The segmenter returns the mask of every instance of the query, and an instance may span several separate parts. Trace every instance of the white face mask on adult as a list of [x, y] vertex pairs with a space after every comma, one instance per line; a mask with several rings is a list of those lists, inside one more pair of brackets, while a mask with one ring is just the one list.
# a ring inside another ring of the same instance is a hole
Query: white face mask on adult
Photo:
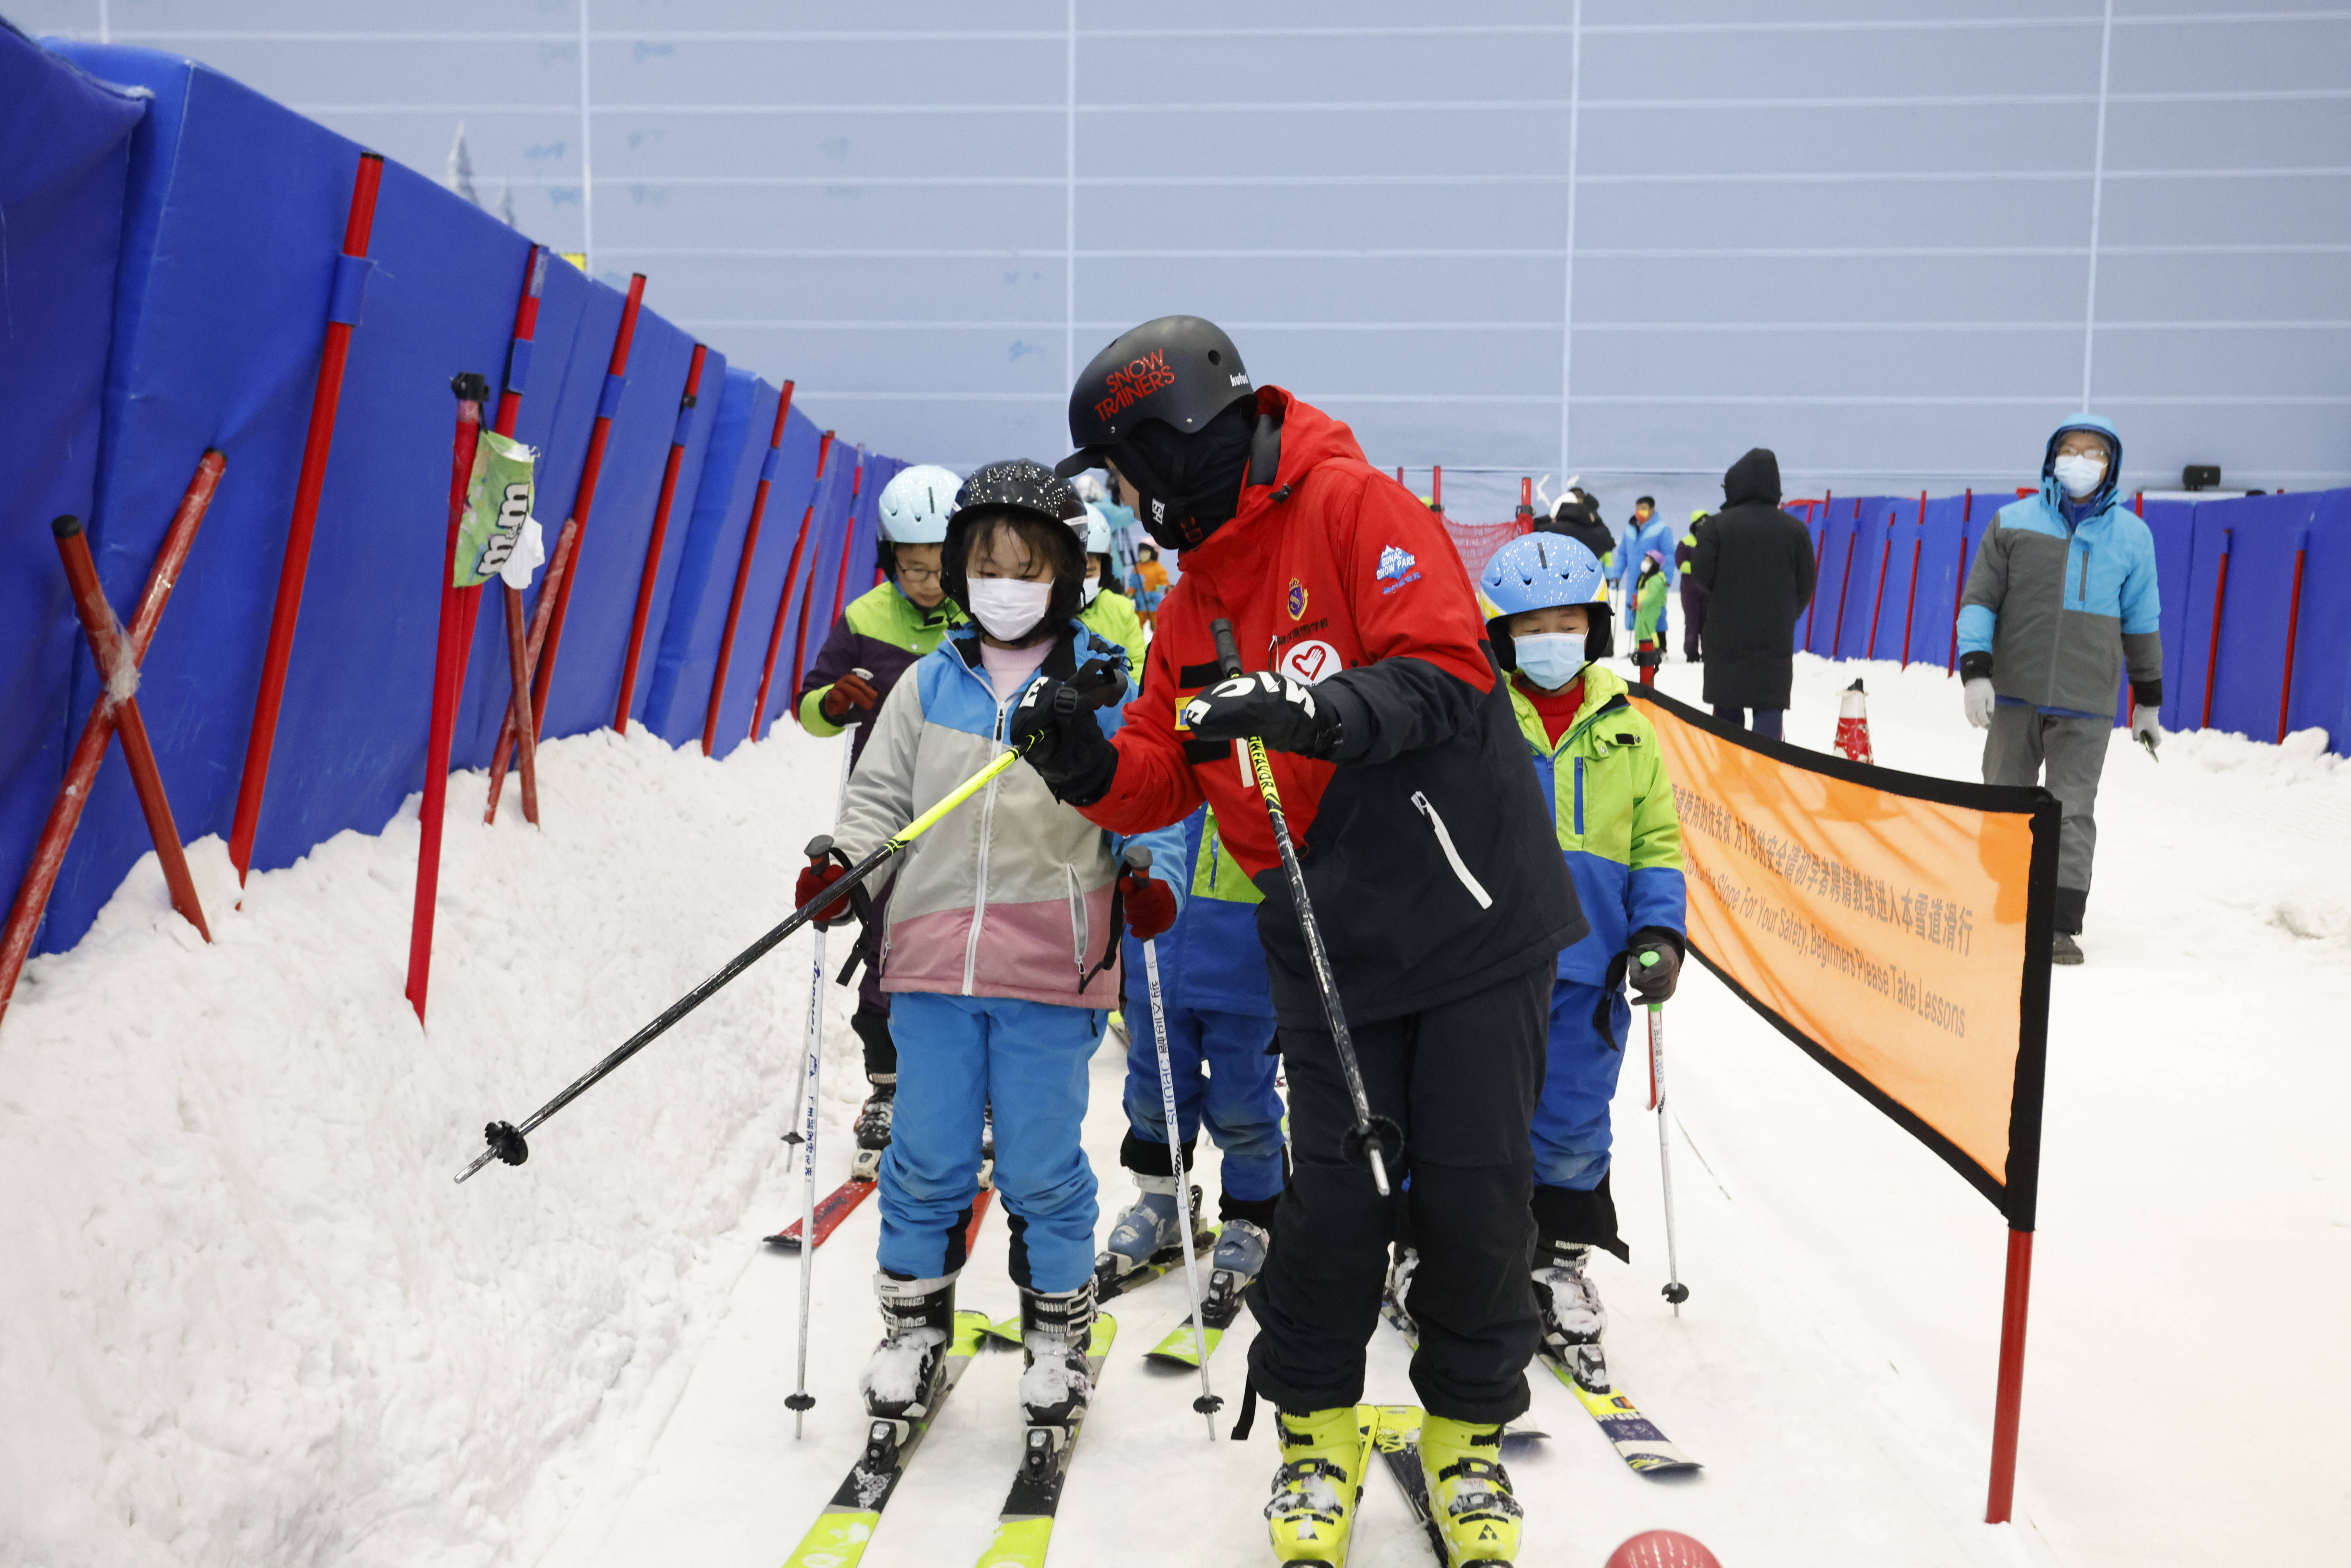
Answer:
[[2070, 497], [2078, 501], [2094, 493], [2104, 479], [2106, 469], [2106, 459], [2097, 453], [2062, 454], [2054, 459], [2052, 466], [2053, 476]]
[[1003, 643], [1016, 643], [1034, 630], [1046, 612], [1052, 594], [1053, 584], [1009, 578], [981, 578], [969, 580], [970, 612], [988, 634]]

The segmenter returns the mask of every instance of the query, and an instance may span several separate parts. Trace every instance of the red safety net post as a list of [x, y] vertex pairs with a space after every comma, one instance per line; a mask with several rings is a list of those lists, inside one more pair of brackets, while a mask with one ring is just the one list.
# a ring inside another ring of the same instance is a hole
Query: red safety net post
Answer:
[[1900, 667], [1906, 671], [1909, 660], [1918, 585], [1918, 573], [1923, 549], [1923, 537], [1926, 519], [1927, 493], [1923, 488], [1919, 499], [1918, 531], [1914, 539], [1914, 550], [1907, 595], [1907, 603]]
[[1534, 510], [1532, 503], [1532, 477], [1522, 476], [1520, 496], [1514, 517], [1517, 527], [1517, 533], [1522, 535], [1531, 530], [1533, 525]]
[[1441, 518], [1444, 511], [1442, 497], [1442, 472], [1441, 465], [1433, 465], [1432, 476], [1431, 510]]
[[2199, 728], [2210, 729], [2216, 681], [2224, 596], [2228, 579], [2232, 530], [2224, 528], [2221, 537], [2218, 573], [2214, 593], [2204, 691]]
[[834, 433], [829, 429], [821, 434], [810, 501], [806, 506], [775, 616], [751, 722], [749, 738], [757, 741], [765, 731], [772, 679], [779, 655], [781, 642], [789, 618], [801, 560], [810, 540], [816, 489], [820, 485]]
[[2297, 533], [2283, 670], [2277, 735], [2277, 740], [2281, 745], [2286, 737], [2298, 631], [2299, 611], [2310, 531], [2305, 528]]
[[706, 707], [702, 748], [705, 758], [712, 755], [743, 603], [773, 479], [781, 464], [781, 447], [795, 389], [795, 382], [788, 379], [783, 384], [770, 442], [757, 486], [730, 598]]
[[[99, 768], [129, 701], [118, 701], [115, 680], [110, 674], [92, 706], [0, 936], [0, 1017], [4, 1017]], [[142, 660], [225, 466], [223, 453], [206, 450], [162, 542], [130, 628], [121, 636], [122, 652], [133, 672]], [[171, 865], [176, 858], [185, 873], [175, 829], [157, 851], [171, 883]], [[190, 921], [210, 939], [190, 883], [188, 908], [198, 910]], [[69, 585], [76, 572], [66, 538], [59, 536], [60, 551], [67, 551]], [[81, 559], [89, 560], [87, 542], [79, 538], [77, 522], [76, 538]], [[181, 888], [172, 884], [177, 907]]]
[[440, 631], [420, 815], [420, 848], [406, 992], [422, 1025], [424, 1019], [444, 815], [454, 728], [479, 600], [479, 588], [455, 587], [456, 556], [465, 505], [480, 435], [481, 403], [489, 396], [486, 379], [472, 371], [452, 379], [457, 407], [446, 543], [441, 579]]
[[1966, 577], [1969, 571], [1969, 551], [1967, 528], [1971, 521], [1972, 491], [1970, 486], [1964, 492], [1963, 502], [1962, 526], [1959, 531], [1958, 567], [1955, 576], [1954, 597], [1949, 652], [1947, 660], [1947, 676], [1956, 674], [1956, 665], [1959, 614], [1962, 607]]
[[[833, 611], [838, 615], [843, 607], [841, 601], [846, 584], [850, 552], [855, 528], [855, 510], [862, 485], [865, 453], [861, 445], [852, 473], [852, 490], [845, 511], [841, 564], [837, 583]], [[815, 551], [810, 556], [810, 572], [797, 641], [789, 686], [796, 714], [798, 696], [806, 666], [810, 623], [812, 618], [815, 587]]]
[[1804, 650], [1809, 653], [1813, 651], [1813, 631], [1818, 600], [1818, 580], [1821, 552], [1824, 550], [1828, 528], [1828, 508], [1834, 492], [1825, 488], [1821, 501], [1822, 530], [1819, 542], [1814, 545], [1815, 563], [1815, 585], [1813, 592], [1808, 598], [1805, 613]]
[[1874, 659], [1882, 616], [1885, 590], [1890, 568], [1891, 554], [1896, 513], [1890, 508], [1882, 554], [1880, 575], [1875, 598], [1869, 637], [1863, 655], [1865, 659]]
[[2133, 503], [2134, 514], [2143, 519], [2144, 514], [2144, 490], [2135, 492]]
[[1991, 1467], [1986, 1517], [1987, 1523], [2007, 1523], [2011, 1516], [2028, 1313], [2033, 1232], [2011, 1228], [2009, 1235], [1994, 1416]]
[[360, 154], [340, 254], [337, 258], [311, 413], [229, 843], [231, 857], [242, 883], [248, 873], [304, 588], [319, 501], [333, 441], [352, 327], [359, 322], [370, 267], [367, 256], [382, 170], [382, 155], [371, 152]]
[[698, 341], [693, 348], [686, 380], [659, 492], [622, 671], [613, 725], [614, 731], [625, 734], [650, 612], [657, 582], [668, 521], [673, 508], [686, 447], [691, 437], [693, 414], [698, 400], [698, 387], [706, 355], [706, 347]]
[[1858, 514], [1856, 502], [1855, 528], [1848, 540], [1848, 549], [1841, 577], [1840, 597], [1834, 626], [1831, 649], [1826, 656], [1833, 660], [1840, 657], [1842, 626], [1850, 583], [1850, 572], [1858, 542]]
[[1395, 479], [1400, 486], [1405, 483], [1404, 473], [1404, 468], [1402, 465], [1398, 465], [1395, 469]]
[[[530, 710], [529, 665], [526, 645], [525, 617], [521, 590], [503, 584], [501, 598], [507, 629], [510, 685], [509, 713], [506, 722], [521, 737], [520, 759], [522, 804], [526, 820], [536, 826], [538, 820], [535, 765], [535, 727]], [[529, 366], [548, 257], [548, 248], [535, 245], [528, 260], [523, 289], [519, 299], [503, 392], [499, 400], [494, 428], [499, 435], [512, 437], [517, 423]]]

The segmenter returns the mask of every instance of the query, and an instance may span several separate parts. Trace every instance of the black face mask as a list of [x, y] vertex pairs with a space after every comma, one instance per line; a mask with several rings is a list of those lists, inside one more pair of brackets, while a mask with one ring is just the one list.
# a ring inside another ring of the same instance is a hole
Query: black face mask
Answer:
[[1196, 434], [1186, 434], [1157, 419], [1142, 423], [1116, 449], [1117, 468], [1138, 493], [1140, 520], [1152, 538], [1165, 549], [1180, 549], [1197, 546], [1236, 514], [1249, 456], [1255, 410], [1254, 400], [1243, 399], [1227, 407]]

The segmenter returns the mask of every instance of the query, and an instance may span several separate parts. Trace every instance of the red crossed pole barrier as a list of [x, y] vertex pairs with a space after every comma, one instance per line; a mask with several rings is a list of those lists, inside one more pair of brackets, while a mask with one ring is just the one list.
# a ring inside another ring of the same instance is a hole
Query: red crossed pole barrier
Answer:
[[420, 847], [406, 994], [422, 1025], [424, 1019], [439, 862], [453, 730], [479, 601], [479, 588], [457, 589], [455, 584], [457, 547], [466, 496], [481, 431], [481, 405], [489, 394], [486, 378], [468, 371], [453, 379], [452, 388], [458, 399], [446, 542], [441, 578], [440, 631], [420, 819]]
[[[803, 604], [789, 690], [797, 713], [797, 696], [806, 666], [807, 643], [812, 618], [816, 570], [816, 550], [810, 549], [808, 588]], [[852, 474], [852, 489], [844, 516], [843, 553], [833, 611], [837, 615], [842, 607], [840, 601], [846, 585], [850, 550], [854, 530], [855, 509], [862, 479], [864, 454], [861, 446]]]
[[241, 886], [248, 873], [305, 583], [317, 515], [336, 426], [351, 330], [359, 320], [370, 266], [367, 256], [382, 169], [382, 155], [370, 152], [360, 154], [341, 252], [337, 260], [311, 413], [229, 845]]
[[749, 577], [774, 477], [781, 464], [781, 447], [795, 389], [795, 382], [787, 379], [782, 387], [769, 446], [763, 463], [739, 558], [705, 712], [702, 747], [705, 757], [713, 755], [719, 716]]
[[705, 346], [698, 342], [693, 347], [686, 381], [659, 492], [622, 671], [613, 727], [616, 732], [625, 733], [632, 700], [633, 689], [658, 576], [668, 521], [672, 511], [698, 397], [698, 389], [706, 354]]
[[816, 489], [820, 486], [834, 433], [828, 429], [821, 435], [810, 500], [806, 507], [776, 613], [752, 719], [749, 738], [756, 740], [764, 733], [771, 686], [802, 558], [810, 542]]
[[1900, 666], [1906, 670], [1909, 659], [1917, 594], [1918, 571], [1923, 549], [1923, 536], [1926, 518], [1927, 493], [1923, 488], [1919, 501], [1918, 531], [1915, 538], [1907, 602]]
[[[535, 726], [531, 718], [528, 661], [521, 590], [504, 584], [501, 600], [507, 631], [510, 685], [509, 711], [506, 723], [519, 735], [522, 806], [527, 821], [538, 823], [535, 763]], [[494, 426], [495, 433], [510, 438], [515, 431], [527, 382], [549, 253], [546, 247], [534, 246], [528, 262], [523, 290], [519, 300], [505, 380]]]
[[97, 586], [96, 570], [78, 520], [60, 517], [53, 525], [77, 607], [88, 632], [97, 612], [111, 658], [91, 633], [104, 683], [88, 716], [0, 936], [0, 1018], [5, 1011], [100, 766], [115, 733], [128, 721], [137, 730], [137, 751], [126, 729], [125, 752], [152, 832], [160, 816], [164, 830], [155, 844], [176, 909], [210, 940], [134, 697], [119, 687], [132, 684], [225, 465], [223, 453], [207, 449], [173, 517], [127, 633], [117, 625]]
[[2301, 599], [2310, 530], [2304, 528], [2296, 535], [2294, 566], [2287, 624], [2277, 732], [2277, 741], [2282, 745], [2287, 735], [2288, 715], [2293, 683]]
[[2229, 573], [2232, 529], [2223, 528], [2221, 536], [2217, 580], [2214, 592], [2204, 690], [2199, 727], [2210, 729], [2216, 682], [2224, 597]]

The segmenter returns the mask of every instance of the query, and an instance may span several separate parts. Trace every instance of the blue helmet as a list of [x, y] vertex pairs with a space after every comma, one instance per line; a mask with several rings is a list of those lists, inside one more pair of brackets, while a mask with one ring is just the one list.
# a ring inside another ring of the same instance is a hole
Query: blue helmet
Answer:
[[1583, 543], [1566, 536], [1545, 532], [1523, 536], [1504, 545], [1489, 559], [1479, 579], [1479, 600], [1499, 657], [1508, 654], [1506, 618], [1523, 612], [1568, 605], [1584, 606], [1589, 622], [1585, 645], [1587, 658], [1607, 657], [1613, 647], [1613, 619], [1601, 562]]

